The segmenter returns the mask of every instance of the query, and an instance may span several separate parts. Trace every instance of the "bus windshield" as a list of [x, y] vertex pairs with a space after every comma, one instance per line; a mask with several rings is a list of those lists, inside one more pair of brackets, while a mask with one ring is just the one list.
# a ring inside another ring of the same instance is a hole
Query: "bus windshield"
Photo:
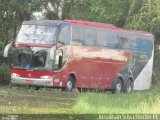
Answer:
[[34, 44], [55, 44], [56, 42], [56, 32], [57, 28], [52, 26], [48, 26], [36, 25], [22, 25], [22, 26], [16, 40], [17, 43]]
[[14, 57], [12, 61], [12, 67], [22, 69], [39, 70], [51, 70], [52, 68], [52, 64], [49, 59], [49, 54], [50, 48], [34, 47], [16, 47], [14, 50], [13, 55]]

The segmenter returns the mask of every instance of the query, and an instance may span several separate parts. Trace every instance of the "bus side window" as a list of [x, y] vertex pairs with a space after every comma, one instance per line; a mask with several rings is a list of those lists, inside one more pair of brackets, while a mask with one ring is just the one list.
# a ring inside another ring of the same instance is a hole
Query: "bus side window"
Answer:
[[70, 33], [71, 35], [70, 31], [70, 27], [68, 26], [66, 26], [61, 29], [59, 37], [58, 42], [66, 45], [70, 44], [71, 37]]
[[83, 28], [78, 26], [73, 26], [72, 31], [72, 45], [76, 46], [76, 45], [80, 46], [84, 44], [83, 37]]
[[141, 52], [150, 53], [151, 53], [153, 48], [152, 43], [152, 41], [145, 38], [138, 38], [138, 36], [135, 40], [136, 44], [136, 46], [135, 46], [137, 51]]
[[96, 38], [97, 40], [96, 30], [90, 28], [86, 28], [84, 31], [84, 44], [87, 46], [95, 47], [96, 45]]
[[96, 43], [98, 47], [107, 47], [107, 38], [108, 36], [106, 31], [104, 31], [100, 30], [102, 31], [97, 31], [97, 39]]
[[118, 45], [118, 41], [117, 36], [119, 34], [114, 31], [107, 31], [108, 36], [107, 39], [107, 47], [110, 48], [115, 48], [116, 49]]
[[120, 36], [117, 36], [118, 40], [118, 44], [117, 48], [122, 49], [130, 49], [129, 38]]

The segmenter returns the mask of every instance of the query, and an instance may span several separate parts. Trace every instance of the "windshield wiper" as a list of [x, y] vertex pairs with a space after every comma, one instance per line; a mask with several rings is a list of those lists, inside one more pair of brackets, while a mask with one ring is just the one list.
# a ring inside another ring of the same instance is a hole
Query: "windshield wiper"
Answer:
[[43, 67], [31, 67], [30, 70], [36, 70], [34, 71], [38, 70], [36, 71], [43, 70], [51, 71], [52, 69], [47, 68]]
[[64, 42], [60, 41], [56, 41], [59, 43], [64, 45]]
[[12, 68], [23, 69], [25, 69], [26, 71], [27, 68], [15, 66], [12, 66]]

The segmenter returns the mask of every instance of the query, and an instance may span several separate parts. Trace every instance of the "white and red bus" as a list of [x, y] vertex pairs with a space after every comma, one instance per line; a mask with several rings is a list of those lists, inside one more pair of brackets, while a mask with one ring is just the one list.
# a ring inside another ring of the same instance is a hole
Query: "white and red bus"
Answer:
[[147, 32], [139, 31], [127, 30], [115, 27], [114, 25], [101, 23], [83, 21], [73, 20], [62, 20], [58, 21], [54, 20], [32, 20], [30, 21], [25, 21], [22, 25], [16, 40], [10, 44], [7, 45], [4, 51], [4, 57], [7, 57], [9, 48], [12, 46], [13, 50], [13, 55], [11, 75], [11, 82], [17, 84], [22, 84], [38, 86], [44, 86], [65, 88], [69, 91], [71, 91], [75, 88], [87, 88], [110, 89], [113, 93], [118, 92], [124, 91], [130, 93], [133, 89], [138, 90], [142, 90], [149, 89], [151, 86], [152, 73], [154, 50], [154, 38], [152, 34]]

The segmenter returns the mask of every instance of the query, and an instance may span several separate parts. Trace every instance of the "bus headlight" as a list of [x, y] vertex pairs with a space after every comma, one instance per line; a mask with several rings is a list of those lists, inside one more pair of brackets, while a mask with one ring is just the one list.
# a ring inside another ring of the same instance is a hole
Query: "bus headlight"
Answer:
[[15, 73], [10, 74], [15, 77], [20, 77], [20, 75]]
[[43, 79], [47, 79], [53, 77], [51, 76], [42, 76], [39, 78]]

